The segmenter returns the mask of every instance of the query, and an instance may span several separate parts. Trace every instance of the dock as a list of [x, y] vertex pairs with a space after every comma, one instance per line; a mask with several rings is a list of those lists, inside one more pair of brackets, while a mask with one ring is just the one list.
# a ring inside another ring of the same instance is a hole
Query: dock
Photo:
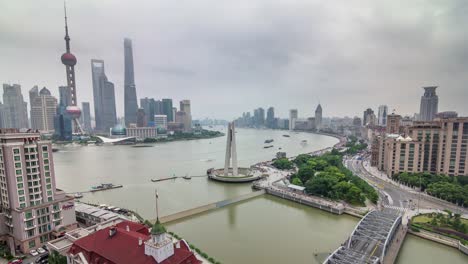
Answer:
[[88, 191], [92, 193], [94, 193], [95, 192], [109, 190], [114, 189], [121, 188], [124, 186], [122, 185], [114, 185], [116, 186], [105, 187], [107, 188], [92, 189]]

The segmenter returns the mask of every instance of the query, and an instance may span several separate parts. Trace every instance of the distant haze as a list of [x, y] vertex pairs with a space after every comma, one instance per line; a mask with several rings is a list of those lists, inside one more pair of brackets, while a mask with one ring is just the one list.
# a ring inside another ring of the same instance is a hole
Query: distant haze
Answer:
[[[329, 0], [147, 0], [67, 0], [72, 53], [79, 59], [76, 68], [78, 102], [87, 101], [93, 104], [90, 59], [104, 59], [108, 79], [115, 84], [118, 114], [123, 116], [123, 91], [124, 71], [123, 38], [129, 36], [133, 41], [137, 97], [173, 98], [176, 106], [181, 99], [191, 99], [193, 118], [212, 117], [230, 119], [258, 107], [275, 106], [276, 115], [286, 117], [289, 108], [298, 108], [300, 117], [312, 116], [318, 102], [322, 103], [324, 116], [361, 116], [364, 109], [371, 106], [376, 111], [379, 104], [385, 104], [403, 115], [418, 112], [422, 86], [438, 85], [439, 111], [452, 110], [468, 116], [468, 0], [421, 1], [391, 0], [385, 1], [365, 0], [361, 1]], [[64, 48], [63, 2], [59, 0], [27, 0], [15, 1], [1, 0], [0, 8], [0, 83], [21, 83], [24, 97], [33, 85], [45, 86], [58, 97], [58, 86], [66, 83], [64, 67], [59, 60]]]

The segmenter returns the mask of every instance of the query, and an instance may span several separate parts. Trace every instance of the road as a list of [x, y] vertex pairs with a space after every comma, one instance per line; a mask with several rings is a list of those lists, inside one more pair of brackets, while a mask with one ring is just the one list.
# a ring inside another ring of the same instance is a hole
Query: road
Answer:
[[400, 185], [385, 177], [387, 176], [381, 173], [379, 174], [371, 173], [364, 167], [363, 160], [360, 160], [355, 156], [344, 159], [345, 166], [349, 169], [356, 175], [362, 178], [377, 188], [382, 199], [382, 206], [404, 212], [411, 211], [417, 211], [419, 203], [419, 209], [443, 210], [448, 209], [455, 213], [468, 214], [468, 210], [450, 203], [436, 199], [420, 193], [413, 189]]

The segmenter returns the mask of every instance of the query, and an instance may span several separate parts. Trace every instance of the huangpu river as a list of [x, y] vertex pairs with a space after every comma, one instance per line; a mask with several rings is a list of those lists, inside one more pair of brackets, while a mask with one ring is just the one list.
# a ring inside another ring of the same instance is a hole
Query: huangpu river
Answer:
[[[219, 138], [161, 143], [155, 144], [150, 147], [135, 148], [131, 146], [64, 146], [54, 154], [57, 187], [67, 192], [85, 192], [95, 185], [106, 183], [123, 184], [123, 188], [93, 193], [84, 193], [83, 201], [99, 204], [106, 204], [134, 210], [147, 219], [155, 219], [155, 188], [159, 192], [159, 215], [166, 215], [206, 204], [231, 198], [251, 192], [251, 184], [226, 184], [210, 181], [205, 177], [194, 177], [190, 180], [178, 179], [153, 183], [150, 179], [189, 175], [194, 176], [205, 175], [208, 168], [222, 168], [224, 163], [226, 137]], [[168, 229], [178, 234], [223, 263], [321, 263], [327, 255], [338, 247], [346, 239], [357, 223], [359, 219], [344, 215], [339, 216], [267, 195], [167, 224]], [[269, 130], [237, 129], [236, 135], [238, 158], [240, 166], [249, 166], [260, 161], [271, 160], [278, 151], [284, 151], [289, 156], [310, 152], [332, 146], [339, 141], [335, 138], [316, 134]], [[396, 263], [468, 263], [468, 257], [454, 249], [408, 235]], [[272, 148], [263, 148], [267, 139], [273, 139]], [[283, 137], [285, 133], [291, 137]]]

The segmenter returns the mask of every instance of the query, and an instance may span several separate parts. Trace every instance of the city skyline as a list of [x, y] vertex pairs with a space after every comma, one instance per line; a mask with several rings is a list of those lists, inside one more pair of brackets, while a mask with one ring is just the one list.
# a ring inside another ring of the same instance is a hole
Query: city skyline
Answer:
[[[330, 10], [314, 3], [297, 3], [284, 6], [295, 16], [277, 14], [280, 6], [274, 3], [259, 3], [263, 9], [252, 3], [245, 6], [250, 12], [247, 18], [249, 25], [239, 24], [239, 32], [232, 36], [226, 35], [209, 26], [211, 21], [194, 15], [187, 17], [188, 21], [198, 22], [203, 31], [199, 33], [199, 44], [219, 44], [226, 49], [199, 50], [195, 47], [179, 44], [185, 41], [173, 41], [193, 37], [196, 29], [186, 24], [167, 30], [178, 19], [162, 14], [165, 8], [172, 8], [171, 4], [161, 7], [161, 17], [144, 13], [136, 20], [128, 20], [122, 25], [121, 18], [132, 15], [119, 12], [130, 4], [125, 2], [112, 9], [105, 2], [91, 8], [88, 1], [68, 2], [69, 25], [73, 30], [73, 50], [79, 60], [76, 66], [79, 103], [86, 101], [92, 102], [90, 67], [86, 61], [96, 57], [106, 60], [109, 79], [115, 80], [117, 111], [118, 116], [123, 116], [123, 71], [122, 40], [128, 36], [136, 42], [133, 48], [138, 99], [146, 97], [169, 98], [179, 101], [188, 98], [198, 107], [193, 109], [194, 118], [212, 117], [230, 119], [237, 117], [238, 107], [220, 109], [214, 117], [210, 107], [202, 104], [203, 100], [210, 100], [215, 107], [234, 101], [238, 104], [239, 109], [252, 109], [267, 93], [277, 113], [287, 114], [288, 109], [295, 107], [312, 116], [314, 109], [306, 107], [309, 101], [318, 102], [328, 105], [328, 116], [360, 115], [361, 109], [372, 105], [373, 109], [382, 104], [386, 104], [400, 113], [410, 114], [419, 112], [417, 103], [423, 86], [439, 85], [438, 94], [442, 99], [439, 104], [440, 111], [456, 110], [462, 115], [467, 115], [468, 109], [463, 103], [466, 67], [460, 60], [466, 53], [462, 46], [463, 40], [452, 36], [459, 34], [457, 27], [449, 27], [458, 19], [463, 19], [455, 0], [440, 6], [429, 1], [425, 9], [411, 2], [412, 11], [402, 12], [394, 19], [377, 17], [385, 7], [395, 10], [398, 4], [368, 4], [368, 13], [356, 7], [334, 24], [329, 17], [339, 12], [334, 9]], [[7, 3], [7, 8], [15, 8], [16, 12], [9, 12], [0, 20], [4, 26], [0, 29], [6, 37], [0, 55], [13, 63], [0, 66], [5, 75], [3, 83], [19, 83], [28, 90], [35, 85], [48, 87], [54, 96], [58, 97], [54, 87], [64, 85], [65, 81], [59, 76], [63, 66], [56, 59], [64, 48], [56, 40], [63, 37], [62, 1], [42, 11], [48, 15], [46, 20], [39, 23], [25, 21], [25, 31], [12, 32], [15, 21], [24, 20], [24, 15], [42, 6], [42, 1], [20, 8], [14, 3]], [[343, 27], [347, 33], [362, 36], [345, 47], [339, 45], [336, 27]], [[42, 31], [46, 28], [36, 48], [11, 44], [35, 36], [25, 32]], [[274, 45], [265, 51], [249, 42], [254, 34], [259, 34], [260, 42], [269, 39]], [[330, 28], [330, 32], [323, 37], [317, 28], [303, 28], [302, 24], [317, 19], [318, 24]], [[35, 59], [29, 64], [20, 63], [13, 59], [19, 54], [32, 55]], [[374, 48], [367, 53], [353, 45], [357, 41], [363, 41]], [[424, 21], [437, 21], [447, 32], [447, 36], [437, 32], [433, 25]], [[314, 51], [305, 48], [314, 39], [324, 37]], [[201, 12], [210, 12], [218, 10], [219, 6], [201, 5]], [[250, 25], [265, 20], [276, 26], [264, 28]], [[96, 23], [98, 12], [110, 8], [100, 23]], [[396, 22], [400, 20], [412, 22], [405, 31]], [[88, 24], [93, 22], [93, 41], [89, 41]], [[420, 32], [420, 37], [427, 41], [423, 43], [411, 35], [413, 31]], [[356, 30], [356, 22], [345, 24], [355, 19], [366, 26]], [[37, 62], [43, 70], [40, 74], [34, 73], [30, 67], [38, 67]], [[296, 28], [299, 32], [285, 33], [279, 29]], [[399, 52], [405, 54], [394, 59], [385, 56]], [[291, 100], [282, 100], [283, 90], [287, 90]], [[283, 33], [295, 41], [289, 42], [282, 41]], [[228, 29], [234, 25], [214, 19]], [[324, 52], [330, 56], [329, 60], [315, 54]], [[364, 55], [368, 61], [364, 63], [355, 58]], [[234, 65], [228, 58], [239, 55]], [[325, 13], [320, 15], [311, 12], [314, 8]], [[375, 20], [375, 28], [370, 27], [367, 22]], [[248, 54], [255, 54], [256, 61], [252, 62]], [[32, 72], [28, 77], [21, 75], [23, 71]], [[250, 93], [248, 98], [241, 98], [240, 94]], [[156, 38], [148, 36], [149, 27]], [[261, 10], [269, 11], [267, 18]], [[369, 68], [378, 61], [381, 65]], [[118, 23], [119, 27], [113, 27], [111, 23]], [[234, 7], [233, 14], [240, 11]], [[397, 36], [390, 39], [391, 32]], [[333, 55], [328, 48], [334, 48]], [[159, 3], [146, 3], [154, 6]], [[43, 52], [34, 52], [40, 48]], [[181, 48], [179, 53], [174, 48]]]

